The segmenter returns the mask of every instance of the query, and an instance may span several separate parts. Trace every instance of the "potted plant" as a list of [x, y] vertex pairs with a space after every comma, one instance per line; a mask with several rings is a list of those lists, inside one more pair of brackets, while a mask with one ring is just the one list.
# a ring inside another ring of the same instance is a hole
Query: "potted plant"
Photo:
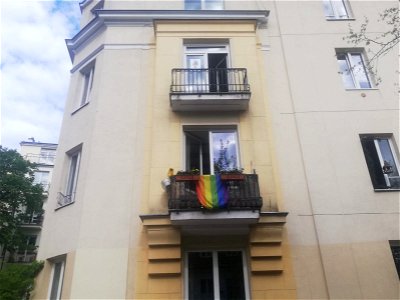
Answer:
[[245, 176], [243, 173], [243, 168], [234, 168], [232, 169], [224, 170], [220, 171], [220, 175], [222, 180], [244, 180]]
[[178, 181], [196, 181], [200, 179], [200, 170], [198, 169], [193, 169], [189, 171], [178, 171], [175, 177], [175, 180]]

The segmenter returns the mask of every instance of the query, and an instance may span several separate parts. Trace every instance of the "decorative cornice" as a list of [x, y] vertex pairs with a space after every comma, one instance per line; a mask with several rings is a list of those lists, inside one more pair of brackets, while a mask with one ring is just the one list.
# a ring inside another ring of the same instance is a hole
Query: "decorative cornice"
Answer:
[[153, 26], [154, 21], [159, 20], [169, 20], [173, 21], [180, 20], [203, 21], [211, 20], [216, 21], [249, 20], [255, 21], [258, 26], [265, 26], [269, 15], [269, 11], [263, 10], [94, 10], [96, 17], [90, 22], [77, 34], [71, 39], [66, 39], [66, 43], [72, 62], [78, 48], [98, 33], [102, 29], [106, 26], [115, 25], [124, 26], [128, 25], [145, 26]]
[[84, 0], [80, 2], [79, 5], [81, 12], [82, 12], [84, 8], [88, 6], [93, 0]]

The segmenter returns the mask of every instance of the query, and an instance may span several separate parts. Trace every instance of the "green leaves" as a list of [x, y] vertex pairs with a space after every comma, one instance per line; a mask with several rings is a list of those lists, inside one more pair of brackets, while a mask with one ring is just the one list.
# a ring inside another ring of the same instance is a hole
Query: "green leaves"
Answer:
[[20, 226], [23, 222], [23, 220], [35, 213], [41, 214], [44, 197], [43, 188], [39, 185], [33, 184], [34, 176], [34, 172], [36, 169], [36, 165], [25, 160], [22, 157], [16, 150], [9, 150], [0, 146], [0, 244], [5, 246], [8, 251], [14, 251], [23, 241], [23, 235]]
[[29, 292], [33, 289], [34, 279], [38, 273], [43, 269], [44, 263], [35, 261], [31, 264], [9, 264], [5, 269], [0, 272], [0, 299], [5, 300], [28, 299]]

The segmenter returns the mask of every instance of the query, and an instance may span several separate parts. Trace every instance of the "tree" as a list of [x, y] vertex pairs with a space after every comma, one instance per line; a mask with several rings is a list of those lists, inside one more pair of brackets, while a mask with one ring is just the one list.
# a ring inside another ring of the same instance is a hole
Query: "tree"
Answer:
[[7, 251], [12, 254], [20, 247], [24, 245], [24, 235], [21, 226], [28, 217], [35, 213], [42, 213], [42, 207], [44, 198], [43, 189], [40, 184], [34, 184], [34, 172], [36, 169], [36, 165], [26, 160], [15, 150], [10, 150], [0, 146], [0, 244], [3, 250], [1, 254], [3, 258], [1, 265], [2, 266]]
[[372, 32], [368, 32], [369, 19], [364, 16], [364, 20], [359, 29], [355, 29], [349, 24], [349, 34], [343, 39], [356, 46], [362, 45], [368, 47], [369, 58], [366, 67], [370, 74], [374, 75], [377, 84], [382, 81], [378, 74], [378, 65], [379, 59], [387, 54], [393, 49], [397, 49], [397, 45], [399, 44], [400, 35], [399, 28], [400, 22], [399, 7], [394, 7], [383, 10], [383, 12], [379, 14], [378, 21], [386, 24], [388, 29], [384, 32], [380, 33]]
[[29, 299], [29, 294], [32, 290], [34, 285], [34, 279], [38, 273], [43, 269], [44, 263], [42, 262], [34, 262], [31, 264], [15, 264], [8, 266], [0, 274], [0, 300]]

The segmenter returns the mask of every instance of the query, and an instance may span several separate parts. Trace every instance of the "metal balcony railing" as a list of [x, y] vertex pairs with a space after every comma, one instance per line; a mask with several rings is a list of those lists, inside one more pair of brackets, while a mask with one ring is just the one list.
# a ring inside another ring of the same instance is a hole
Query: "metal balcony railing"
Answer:
[[25, 159], [31, 162], [39, 164], [54, 165], [55, 158], [55, 154], [45, 154], [47, 155], [39, 154], [34, 154], [30, 153], [25, 155]]
[[237, 94], [250, 93], [250, 87], [248, 83], [247, 72], [246, 68], [223, 68], [221, 69], [172, 69], [172, 81], [170, 90], [171, 94]]
[[[262, 199], [260, 195], [258, 180], [258, 176], [255, 174], [243, 174], [242, 179], [224, 180], [228, 193], [228, 205], [222, 209], [235, 210], [259, 210], [262, 205]], [[170, 211], [187, 210], [199, 210], [203, 208], [197, 198], [196, 187], [196, 182], [195, 178], [190, 178], [186, 180], [180, 176], [171, 176], [170, 179], [171, 183], [168, 189], [168, 207]]]
[[40, 214], [40, 215], [33, 214], [33, 215], [28, 216], [22, 220], [22, 225], [35, 225], [39, 226], [42, 225], [43, 219], [43, 215]]

